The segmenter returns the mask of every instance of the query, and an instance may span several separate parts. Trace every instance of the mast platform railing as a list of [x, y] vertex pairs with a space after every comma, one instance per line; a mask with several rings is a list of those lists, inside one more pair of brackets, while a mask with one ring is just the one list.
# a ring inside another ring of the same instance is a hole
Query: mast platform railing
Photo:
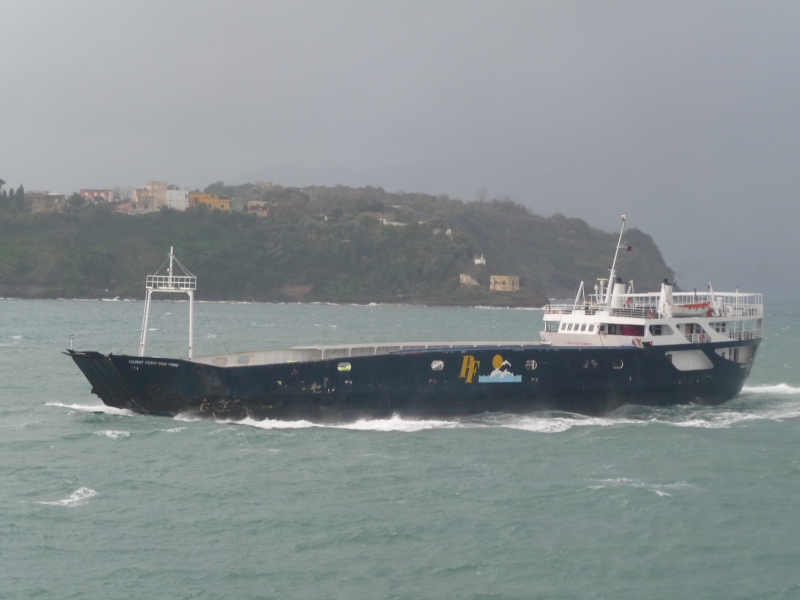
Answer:
[[174, 290], [179, 291], [196, 290], [197, 277], [191, 276], [148, 275], [146, 281], [146, 289], [151, 290], [165, 291]]

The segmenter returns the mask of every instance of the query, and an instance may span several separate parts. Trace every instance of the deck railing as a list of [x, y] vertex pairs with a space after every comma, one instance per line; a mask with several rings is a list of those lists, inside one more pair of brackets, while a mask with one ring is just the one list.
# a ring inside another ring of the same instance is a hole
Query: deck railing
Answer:
[[[545, 306], [545, 314], [568, 314], [579, 313], [589, 315], [593, 315], [601, 311], [607, 312], [611, 316], [646, 319], [656, 319], [661, 318], [658, 312], [660, 293], [647, 293], [645, 294], [627, 294], [622, 297], [623, 307], [613, 308], [603, 303], [593, 294], [587, 297], [587, 302], [583, 304], [554, 304]], [[709, 302], [716, 305], [720, 305], [720, 317], [763, 316], [763, 294], [719, 293], [710, 294], [706, 293], [682, 292], [673, 294], [673, 306], [695, 304]]]
[[742, 331], [732, 331], [728, 332], [728, 337], [733, 340], [742, 340], [761, 339], [763, 336], [763, 329], [759, 328], [759, 329], [746, 330]]

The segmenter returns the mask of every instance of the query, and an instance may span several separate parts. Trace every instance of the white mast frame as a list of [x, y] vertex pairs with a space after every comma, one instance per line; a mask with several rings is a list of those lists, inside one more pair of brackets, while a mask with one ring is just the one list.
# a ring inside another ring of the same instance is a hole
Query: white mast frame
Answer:
[[[146, 281], [146, 297], [139, 350], [139, 356], [145, 356], [152, 295], [157, 292], [172, 293], [186, 293], [189, 297], [189, 342], [188, 349], [190, 362], [193, 358], [193, 303], [197, 278], [186, 269], [174, 256], [173, 247], [170, 246], [168, 275], [148, 275]], [[175, 261], [186, 275], [176, 277], [173, 273], [173, 265]]]
[[605, 304], [610, 305], [614, 287], [616, 280], [616, 272], [615, 268], [619, 250], [622, 246], [622, 242], [621, 242], [625, 226], [627, 215], [623, 213], [621, 216], [622, 224], [616, 249], [615, 254], [610, 273], [606, 293]]

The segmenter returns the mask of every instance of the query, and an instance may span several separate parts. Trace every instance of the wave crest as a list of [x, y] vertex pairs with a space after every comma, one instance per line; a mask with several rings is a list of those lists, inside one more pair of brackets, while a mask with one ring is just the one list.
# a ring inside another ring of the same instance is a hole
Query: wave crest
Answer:
[[72, 410], [80, 412], [93, 413], [102, 413], [112, 415], [135, 416], [137, 414], [129, 410], [110, 407], [104, 404], [98, 405], [90, 405], [70, 404], [70, 405], [57, 402], [44, 403], [47, 406], [53, 406]]
[[105, 430], [103, 431], [99, 431], [95, 432], [95, 435], [104, 435], [109, 438], [115, 440], [126, 438], [130, 436], [130, 432], [125, 431]]
[[81, 487], [66, 498], [58, 501], [48, 502], [39, 502], [39, 504], [55, 506], [74, 507], [84, 504], [94, 497], [98, 495], [96, 491], [87, 487]]
[[784, 383], [780, 383], [775, 385], [746, 386], [742, 389], [742, 393], [749, 394], [764, 394], [787, 395], [800, 395], [800, 387], [794, 387]]

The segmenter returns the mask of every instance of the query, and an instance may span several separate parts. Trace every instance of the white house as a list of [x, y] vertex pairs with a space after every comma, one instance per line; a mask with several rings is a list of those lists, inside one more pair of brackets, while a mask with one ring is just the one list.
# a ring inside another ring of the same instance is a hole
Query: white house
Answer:
[[182, 190], [168, 190], [166, 192], [166, 206], [169, 208], [180, 211], [185, 211], [189, 205], [189, 192]]

